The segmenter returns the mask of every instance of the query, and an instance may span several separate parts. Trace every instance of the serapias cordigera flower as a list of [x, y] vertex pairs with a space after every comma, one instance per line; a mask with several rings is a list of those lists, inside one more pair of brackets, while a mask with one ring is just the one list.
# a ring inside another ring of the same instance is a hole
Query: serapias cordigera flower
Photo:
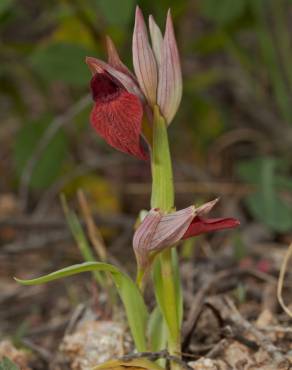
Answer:
[[160, 209], [151, 209], [145, 217], [135, 232], [133, 240], [133, 246], [137, 261], [140, 270], [147, 270], [150, 266], [154, 257], [161, 251], [167, 248], [172, 247], [181, 240], [209, 232], [227, 229], [234, 228], [240, 224], [238, 220], [234, 218], [206, 218], [206, 216], [218, 201], [216, 199], [197, 208], [193, 206], [172, 213], [164, 214]]
[[142, 119], [146, 117], [151, 128], [151, 111], [155, 105], [159, 106], [161, 113], [168, 124], [172, 121], [180, 103], [182, 92], [182, 83], [181, 70], [179, 58], [170, 11], [168, 12], [164, 37], [151, 15], [149, 19], [149, 30], [152, 46], [150, 44], [147, 30], [141, 10], [137, 6], [136, 11], [132, 48], [135, 75], [123, 64], [111, 39], [107, 37], [107, 43], [108, 63], [92, 57], [87, 57], [86, 61], [93, 75], [91, 82], [91, 88], [94, 105], [90, 117], [91, 124], [97, 132], [108, 144], [121, 151], [135, 156], [140, 159], [148, 159], [147, 142], [143, 134]]

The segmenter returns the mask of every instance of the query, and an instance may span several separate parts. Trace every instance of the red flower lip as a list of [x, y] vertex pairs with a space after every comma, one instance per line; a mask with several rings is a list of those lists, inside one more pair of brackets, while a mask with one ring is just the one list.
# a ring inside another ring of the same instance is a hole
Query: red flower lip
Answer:
[[240, 225], [240, 223], [237, 219], [231, 218], [217, 218], [207, 219], [197, 216], [192, 220], [192, 221], [182, 238], [183, 239], [187, 239], [204, 233], [218, 231], [236, 227]]
[[111, 77], [108, 73], [104, 72], [100, 72], [102, 73], [96, 73], [93, 77], [90, 84], [91, 86], [92, 96], [94, 101], [97, 102], [108, 102], [118, 97], [122, 90], [122, 85], [119, 83], [120, 82], [113, 77]]
[[96, 131], [108, 144], [117, 149], [143, 160], [148, 159], [148, 154], [145, 150], [143, 144], [142, 131], [143, 105], [139, 96], [135, 94], [137, 86], [131, 75], [114, 68], [108, 64], [91, 57], [87, 57], [86, 62], [93, 74], [90, 85], [93, 99], [95, 103], [90, 116], [90, 120], [92, 125]]

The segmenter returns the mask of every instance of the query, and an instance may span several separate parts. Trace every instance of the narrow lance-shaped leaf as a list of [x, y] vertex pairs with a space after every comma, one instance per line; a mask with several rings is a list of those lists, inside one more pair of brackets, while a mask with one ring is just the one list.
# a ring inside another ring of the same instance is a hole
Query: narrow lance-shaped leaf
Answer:
[[136, 285], [129, 277], [114, 266], [109, 264], [98, 262], [88, 262], [71, 266], [40, 277], [35, 279], [25, 280], [15, 278], [16, 281], [24, 285], [36, 285], [46, 283], [58, 279], [78, 274], [83, 272], [100, 271], [109, 272], [112, 277], [125, 308], [129, 325], [138, 351], [146, 351], [147, 349], [145, 336], [148, 317], [148, 313], [142, 296]]
[[154, 352], [159, 351], [161, 351], [166, 348], [167, 344], [167, 330], [161, 311], [159, 306], [157, 305], [153, 310], [149, 316], [148, 327], [147, 331], [149, 340], [149, 344], [150, 350]]

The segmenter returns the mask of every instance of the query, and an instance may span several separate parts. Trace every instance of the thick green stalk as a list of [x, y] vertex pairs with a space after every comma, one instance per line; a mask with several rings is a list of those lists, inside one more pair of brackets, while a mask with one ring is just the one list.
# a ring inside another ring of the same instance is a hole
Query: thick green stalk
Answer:
[[[168, 347], [170, 354], [178, 356], [181, 350], [180, 327], [180, 297], [177, 296], [177, 288], [178, 284], [175, 264], [176, 260], [172, 258], [172, 250], [168, 249], [161, 253], [160, 258], [156, 263], [154, 274], [155, 293], [166, 323], [168, 330]], [[167, 126], [165, 120], [160, 114], [158, 106], [155, 106], [154, 109], [152, 155], [152, 185], [151, 208], [158, 208], [166, 212], [170, 212], [174, 206], [174, 192], [172, 166], [168, 141]], [[178, 368], [177, 364], [172, 364], [172, 369]]]
[[168, 212], [174, 207], [174, 192], [173, 179], [172, 166], [168, 141], [167, 129], [165, 119], [160, 114], [158, 106], [154, 106], [153, 138], [153, 142], [151, 163], [152, 173], [152, 182], [151, 205], [152, 209], [156, 207]]

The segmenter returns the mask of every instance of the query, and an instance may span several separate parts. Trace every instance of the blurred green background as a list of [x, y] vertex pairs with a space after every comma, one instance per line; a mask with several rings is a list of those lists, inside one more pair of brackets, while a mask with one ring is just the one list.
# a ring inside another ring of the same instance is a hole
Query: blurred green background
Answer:
[[90, 74], [84, 61], [86, 55], [105, 58], [105, 35], [109, 34], [115, 42], [124, 62], [131, 67], [131, 40], [135, 5], [139, 4], [145, 15], [152, 14], [163, 29], [167, 8], [172, 9], [184, 76], [184, 93], [180, 110], [170, 128], [170, 135], [175, 164], [179, 204], [186, 205], [191, 201], [207, 197], [211, 194], [230, 197], [240, 204], [241, 220], [261, 222], [276, 234], [287, 234], [292, 228], [291, 168], [292, 120], [292, 38], [291, 34], [292, 4], [291, 0], [145, 0], [137, 2], [133, 0], [0, 0], [0, 191], [4, 197], [12, 196], [19, 212], [51, 212], [58, 203], [58, 192], [63, 191], [72, 198], [80, 186], [90, 193], [93, 208], [103, 212], [135, 212], [148, 206], [149, 170], [147, 164], [136, 161], [112, 150], [97, 137], [89, 125], [91, 102], [89, 91]]

